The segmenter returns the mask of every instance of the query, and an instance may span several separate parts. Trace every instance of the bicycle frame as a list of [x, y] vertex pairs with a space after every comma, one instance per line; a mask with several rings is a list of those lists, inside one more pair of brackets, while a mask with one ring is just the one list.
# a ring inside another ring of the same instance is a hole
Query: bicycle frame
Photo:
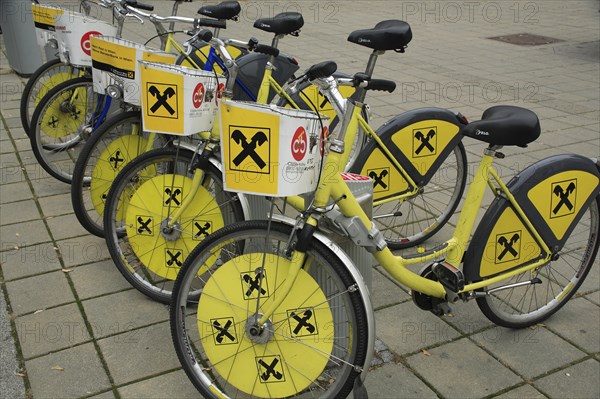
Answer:
[[[550, 261], [551, 251], [497, 173], [492, 164], [496, 153], [494, 147], [488, 147], [485, 151], [466, 196], [465, 203], [452, 238], [433, 249], [422, 253], [405, 257], [394, 255], [387, 246], [372, 253], [376, 260], [397, 281], [415, 291], [438, 298], [445, 299], [448, 293], [441, 283], [423, 277], [406, 268], [408, 266], [443, 258], [452, 265], [460, 265], [486, 191], [486, 187], [490, 187], [495, 194], [505, 196], [541, 249], [540, 256], [528, 263], [485, 280], [465, 285], [463, 289], [455, 294], [461, 294], [480, 289], [526, 271], [535, 269]], [[358, 217], [369, 234], [369, 238], [376, 237], [379, 232], [372, 226], [371, 221], [362, 209], [340, 174], [347, 161], [348, 151], [338, 152], [331, 150], [325, 158], [323, 170], [311, 207], [307, 210], [310, 215], [304, 225], [317, 227], [319, 218], [325, 216], [332, 199], [345, 217]], [[263, 325], [284, 300], [305, 261], [305, 253], [295, 250], [285, 283], [279, 290], [280, 294], [264, 313], [257, 324]], [[357, 126], [367, 124], [360, 115], [361, 107], [348, 104], [345, 116], [350, 115], [349, 123], [345, 124], [340, 135], [345, 135], [344, 142], [353, 142]]]

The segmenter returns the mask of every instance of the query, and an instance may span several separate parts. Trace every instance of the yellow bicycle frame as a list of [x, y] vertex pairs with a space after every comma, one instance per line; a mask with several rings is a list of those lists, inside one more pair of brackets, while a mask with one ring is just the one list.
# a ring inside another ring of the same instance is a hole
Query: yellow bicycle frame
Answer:
[[[388, 247], [372, 254], [378, 262], [395, 280], [413, 290], [438, 298], [446, 298], [447, 292], [441, 283], [422, 277], [406, 268], [407, 266], [443, 258], [452, 265], [460, 265], [463, 254], [467, 247], [487, 186], [495, 192], [501, 192], [508, 200], [546, 256], [535, 261], [485, 280], [466, 285], [458, 294], [480, 289], [526, 271], [541, 267], [550, 260], [550, 250], [498, 175], [493, 167], [494, 153], [485, 151], [465, 199], [465, 203], [452, 238], [436, 248], [416, 256], [406, 257], [394, 255]], [[330, 203], [330, 199], [334, 200], [342, 213], [346, 217], [358, 216], [364, 225], [370, 230], [371, 221], [361, 208], [353, 194], [340, 175], [348, 157], [348, 151], [341, 154], [331, 151], [326, 156], [322, 174], [314, 197], [313, 208], [324, 209]], [[307, 254], [296, 251], [290, 261], [290, 267], [285, 286], [280, 287], [278, 297], [266, 310], [258, 322], [260, 326], [267, 321], [283, 301], [291, 285], [287, 281], [294, 282]], [[346, 130], [345, 143], [353, 143], [358, 122], [366, 131], [370, 130], [360, 115], [360, 107], [353, 107], [352, 118]], [[318, 220], [311, 215], [305, 223], [317, 227]], [[289, 197], [294, 206], [304, 205], [298, 199]]]

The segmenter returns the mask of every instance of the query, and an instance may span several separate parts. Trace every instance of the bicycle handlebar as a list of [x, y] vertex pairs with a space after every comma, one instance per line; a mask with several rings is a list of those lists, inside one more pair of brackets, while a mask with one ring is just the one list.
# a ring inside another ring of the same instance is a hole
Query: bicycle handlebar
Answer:
[[145, 5], [147, 4], [140, 3], [136, 0], [125, 0], [126, 5], [129, 6], [148, 11], [152, 11], [154, 10], [154, 6], [150, 5]]

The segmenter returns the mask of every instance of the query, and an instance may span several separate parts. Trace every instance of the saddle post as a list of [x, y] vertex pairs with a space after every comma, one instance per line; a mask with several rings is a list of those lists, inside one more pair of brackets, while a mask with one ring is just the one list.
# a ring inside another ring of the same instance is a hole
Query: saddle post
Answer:
[[[383, 55], [385, 52], [385, 50], [373, 50], [369, 57], [364, 73], [370, 78], [373, 76], [374, 69], [379, 55]], [[356, 88], [356, 92], [355, 99], [360, 103], [364, 103], [366, 95], [366, 90], [360, 86]]]

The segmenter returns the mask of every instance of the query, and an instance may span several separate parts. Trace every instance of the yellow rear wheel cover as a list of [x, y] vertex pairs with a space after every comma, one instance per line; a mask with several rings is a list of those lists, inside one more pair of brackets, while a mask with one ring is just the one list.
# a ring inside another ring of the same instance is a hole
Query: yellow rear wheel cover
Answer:
[[[71, 135], [76, 134], [85, 122], [88, 96], [87, 90], [91, 90], [91, 88], [83, 86], [79, 86], [75, 89], [64, 92], [53, 98], [43, 114], [41, 122], [41, 130], [44, 135], [52, 137], [59, 138]], [[70, 109], [67, 113], [60, 106], [68, 103]]]
[[[324, 293], [314, 279], [305, 271], [301, 270], [290, 292], [271, 318], [273, 334], [266, 344], [253, 343], [246, 332], [246, 321], [254, 315], [259, 289], [261, 294], [261, 305], [258, 313], [267, 309], [277, 295], [277, 289], [286, 279], [290, 265], [287, 259], [272, 254], [250, 253], [230, 260], [213, 273], [203, 289], [198, 306], [197, 322], [202, 345], [210, 362], [220, 375], [238, 389], [257, 397], [286, 397], [302, 391], [321, 375], [332, 353], [334, 337], [334, 324], [331, 310]], [[262, 285], [257, 271], [266, 257]]]
[[181, 266], [193, 248], [209, 234], [224, 226], [223, 218], [218, 204], [209, 192], [203, 187], [199, 187], [179, 220], [175, 230], [181, 233], [174, 236], [166, 236], [162, 233], [161, 224], [180, 207], [190, 194], [193, 179], [180, 175], [166, 174], [154, 177], [142, 184], [133, 194], [126, 209], [126, 230], [130, 245], [141, 263], [155, 274], [167, 279], [174, 280]]
[[[98, 158], [93, 170], [90, 188], [90, 193], [94, 208], [99, 215], [104, 215], [104, 210], [105, 200], [112, 183], [120, 171], [132, 160], [146, 150], [149, 141], [137, 135], [127, 135], [116, 139], [110, 143]], [[125, 209], [122, 198], [118, 207], [119, 211], [117, 216], [118, 220], [123, 220], [123, 210]], [[145, 177], [153, 177], [156, 173], [150, 172], [151, 167], [144, 170]]]

